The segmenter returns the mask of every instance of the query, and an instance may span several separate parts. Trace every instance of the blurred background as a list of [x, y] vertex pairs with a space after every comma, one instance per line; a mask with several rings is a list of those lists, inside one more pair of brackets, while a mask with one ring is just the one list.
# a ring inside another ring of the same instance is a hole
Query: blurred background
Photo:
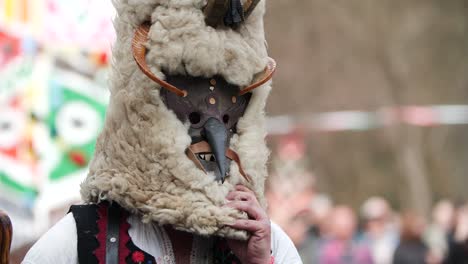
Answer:
[[[463, 0], [315, 0], [299, 1], [269, 0], [265, 23], [270, 55], [277, 60], [279, 67], [274, 79], [274, 88], [268, 104], [268, 142], [272, 150], [267, 194], [270, 217], [285, 229], [300, 250], [305, 263], [417, 263], [403, 261], [409, 257], [421, 258], [425, 263], [465, 263], [468, 246], [468, 210], [466, 206], [468, 179], [468, 14], [468, 3]], [[37, 238], [66, 213], [70, 204], [79, 202], [79, 183], [84, 179], [104, 117], [108, 97], [106, 78], [114, 35], [111, 19], [115, 14], [110, 1], [96, 0], [67, 1], [63, 0], [0, 0], [0, 208], [8, 212], [14, 224], [13, 254], [16, 262]]]

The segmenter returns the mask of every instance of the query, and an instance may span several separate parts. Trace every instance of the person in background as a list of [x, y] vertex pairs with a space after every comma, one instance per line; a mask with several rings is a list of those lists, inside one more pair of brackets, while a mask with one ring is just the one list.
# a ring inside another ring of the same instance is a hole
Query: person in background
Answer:
[[374, 262], [377, 264], [388, 264], [392, 263], [393, 254], [398, 244], [398, 232], [394, 217], [393, 212], [388, 203], [383, 197], [371, 197], [364, 202], [361, 208], [361, 215], [363, 222], [363, 226], [364, 230], [363, 237], [369, 242]]
[[312, 217], [311, 221], [313, 224], [310, 231], [318, 237], [322, 239], [326, 238], [330, 236], [330, 226], [328, 222], [328, 218], [333, 208], [333, 202], [329, 196], [321, 193], [316, 195], [312, 201], [311, 204]]
[[304, 263], [318, 263], [319, 259], [319, 252], [322, 244], [330, 235], [330, 230], [328, 221], [328, 217], [333, 207], [333, 204], [331, 200], [327, 195], [323, 194], [316, 194], [311, 202], [310, 207], [311, 211], [310, 218], [310, 226], [306, 238], [298, 248], [299, 253]]
[[307, 158], [305, 154], [306, 148], [302, 134], [292, 133], [281, 138], [275, 155], [272, 160], [272, 172], [266, 183], [266, 197], [269, 204], [268, 211], [271, 220], [280, 226], [288, 235], [299, 250], [301, 257], [305, 263], [311, 263], [315, 255], [315, 237], [309, 237], [309, 231], [312, 224], [311, 219], [311, 210], [310, 203], [315, 199], [316, 193], [316, 179], [314, 174], [308, 169]]
[[432, 223], [428, 228], [425, 233], [424, 238], [432, 254], [440, 261], [447, 257], [448, 251], [448, 238], [450, 233], [454, 227], [454, 223], [455, 209], [453, 203], [448, 200], [440, 200], [434, 207], [432, 213]]
[[456, 209], [455, 223], [455, 227], [453, 231], [449, 237], [449, 245], [447, 258], [445, 259], [444, 263], [449, 264], [464, 264], [468, 263], [468, 205], [464, 204]]
[[355, 234], [357, 226], [357, 220], [355, 214], [352, 209], [346, 206], [336, 206], [329, 215], [330, 231], [330, 238], [326, 241], [323, 244], [320, 251], [319, 264], [370, 264], [374, 263], [371, 254], [370, 249], [364, 241], [359, 241], [355, 239]]
[[269, 204], [268, 210], [268, 214], [271, 220], [283, 228], [283, 229], [297, 247], [307, 247], [301, 252], [310, 252], [310, 248], [303, 243], [306, 239], [311, 225], [311, 215], [310, 204], [315, 194], [315, 179], [312, 174], [302, 173], [273, 174], [267, 182], [266, 189], [266, 197]]
[[400, 242], [395, 252], [393, 259], [393, 264], [415, 264], [438, 263], [432, 260], [427, 245], [424, 243], [422, 235], [426, 227], [425, 221], [423, 217], [413, 212], [407, 212], [402, 215], [401, 226]]

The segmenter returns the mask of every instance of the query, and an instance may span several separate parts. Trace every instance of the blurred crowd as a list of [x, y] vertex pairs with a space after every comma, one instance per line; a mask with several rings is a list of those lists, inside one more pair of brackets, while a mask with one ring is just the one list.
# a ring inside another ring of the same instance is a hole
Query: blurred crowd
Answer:
[[305, 264], [315, 263], [322, 264], [391, 264], [417, 264], [421, 263], [436, 264], [468, 263], [468, 204], [462, 203], [456, 204], [448, 200], [440, 200], [433, 206], [431, 215], [425, 216], [414, 210], [403, 211], [399, 212], [394, 210], [386, 199], [382, 197], [369, 197], [357, 210], [345, 204], [334, 204], [328, 196], [317, 192], [313, 175], [303, 172], [297, 172], [287, 175], [272, 175], [267, 186], [267, 197], [269, 201], [269, 213], [272, 220], [280, 225], [291, 238], [297, 247]]

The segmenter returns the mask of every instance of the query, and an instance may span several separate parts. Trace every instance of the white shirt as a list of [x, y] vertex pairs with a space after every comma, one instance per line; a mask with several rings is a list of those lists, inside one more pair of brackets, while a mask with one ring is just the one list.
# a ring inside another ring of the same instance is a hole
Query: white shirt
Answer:
[[[22, 264], [78, 264], [77, 237], [76, 223], [72, 214], [68, 214], [62, 219], [37, 241], [27, 254]], [[171, 244], [164, 229], [155, 224], [144, 224], [135, 216], [131, 216], [127, 219], [130, 225], [129, 234], [134, 244], [142, 250], [155, 257], [158, 264], [175, 264]], [[278, 225], [271, 223], [271, 247], [275, 260], [275, 264], [302, 264], [301, 259], [295, 247], [290, 239]], [[208, 239], [196, 236], [194, 239], [192, 256], [198, 256], [197, 251], [201, 252], [210, 248]], [[191, 262], [195, 264], [201, 263], [194, 258]]]

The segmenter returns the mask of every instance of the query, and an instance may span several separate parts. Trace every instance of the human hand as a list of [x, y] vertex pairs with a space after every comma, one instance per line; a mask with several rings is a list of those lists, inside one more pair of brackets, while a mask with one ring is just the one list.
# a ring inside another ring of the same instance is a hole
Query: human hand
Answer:
[[226, 198], [230, 201], [225, 205], [237, 209], [248, 214], [249, 219], [236, 220], [236, 222], [230, 226], [236, 229], [243, 230], [251, 233], [251, 237], [247, 241], [243, 241], [228, 239], [227, 242], [230, 248], [243, 264], [269, 264], [271, 260], [271, 228], [270, 221], [265, 210], [260, 205], [254, 193], [246, 187], [241, 185], [237, 185], [235, 191], [230, 192]]

